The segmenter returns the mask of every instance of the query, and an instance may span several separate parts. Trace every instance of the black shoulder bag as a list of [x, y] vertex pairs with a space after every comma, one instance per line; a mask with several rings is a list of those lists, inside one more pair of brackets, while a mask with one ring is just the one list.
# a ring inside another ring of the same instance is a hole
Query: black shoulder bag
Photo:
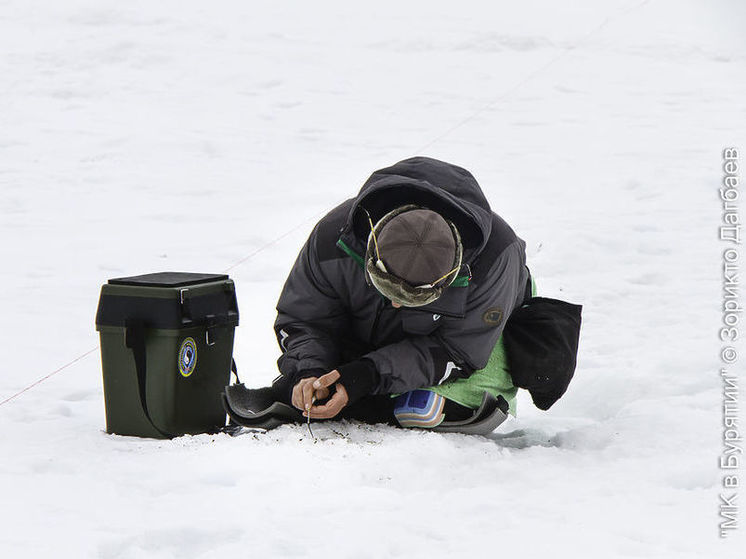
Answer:
[[579, 340], [582, 306], [551, 298], [533, 297], [514, 310], [506, 324], [503, 334], [509, 368], [515, 386], [526, 389], [530, 392], [533, 402], [539, 409], [548, 410], [566, 391], [575, 371]]

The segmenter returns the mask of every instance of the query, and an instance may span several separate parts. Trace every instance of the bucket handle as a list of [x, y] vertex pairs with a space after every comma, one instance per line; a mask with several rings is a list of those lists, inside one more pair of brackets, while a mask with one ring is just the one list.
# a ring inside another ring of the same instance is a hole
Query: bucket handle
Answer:
[[125, 333], [125, 344], [127, 348], [132, 349], [135, 361], [141, 405], [145, 416], [156, 431], [165, 437], [170, 438], [175, 436], [162, 430], [156, 426], [152, 419], [148, 410], [146, 392], [146, 370], [145, 325], [141, 321], [133, 322], [127, 321]]

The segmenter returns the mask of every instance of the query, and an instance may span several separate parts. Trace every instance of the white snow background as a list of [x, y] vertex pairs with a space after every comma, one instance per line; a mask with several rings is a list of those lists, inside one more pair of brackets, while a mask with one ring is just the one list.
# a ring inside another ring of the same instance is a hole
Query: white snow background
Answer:
[[95, 351], [0, 407], [0, 558], [472, 557], [743, 558], [743, 526], [731, 540], [718, 539], [722, 402], [718, 334], [722, 296], [719, 186], [722, 180], [722, 148], [735, 145], [746, 151], [746, 10], [742, 1], [659, 0], [476, 2], [318, 2], [1, 0], [0, 5], [0, 402], [97, 346], [94, 320], [100, 286], [112, 277], [168, 270], [229, 273], [236, 283], [242, 322], [236, 332], [235, 356], [247, 385], [266, 385], [275, 375], [274, 304], [299, 248], [322, 213], [357, 192], [371, 171], [416, 154], [437, 157], [471, 169], [497, 212], [527, 241], [529, 260], [541, 293], [585, 305], [578, 370], [567, 395], [546, 413], [521, 394], [518, 417], [488, 437], [435, 434], [338, 422], [316, 426], [317, 442], [300, 426], [287, 426], [266, 434], [195, 436], [162, 441], [106, 435], [99, 351]]

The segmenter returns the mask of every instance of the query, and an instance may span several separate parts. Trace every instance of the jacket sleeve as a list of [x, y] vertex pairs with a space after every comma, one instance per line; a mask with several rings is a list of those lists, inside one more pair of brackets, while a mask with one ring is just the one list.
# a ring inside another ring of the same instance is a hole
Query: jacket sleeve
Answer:
[[283, 352], [278, 361], [278, 367], [283, 376], [288, 377], [293, 384], [302, 377], [329, 372], [339, 363], [340, 349], [338, 344], [339, 334], [348, 327], [349, 316], [338, 296], [325, 277], [319, 262], [316, 245], [318, 234], [318, 226], [311, 234], [296, 260], [281, 293], [277, 306], [278, 313], [274, 326], [278, 342]]
[[522, 302], [528, 277], [523, 241], [518, 240], [503, 251], [484, 278], [475, 278], [480, 281], [469, 287], [473, 292], [469, 294], [464, 318], [459, 319], [443, 317], [441, 327], [431, 335], [413, 336], [401, 341], [381, 348], [366, 355], [376, 366], [379, 376], [379, 382], [373, 393], [397, 393], [440, 384], [453, 374], [461, 377], [468, 376], [474, 371], [485, 367], [494, 347], [502, 333], [506, 321], [513, 309]]

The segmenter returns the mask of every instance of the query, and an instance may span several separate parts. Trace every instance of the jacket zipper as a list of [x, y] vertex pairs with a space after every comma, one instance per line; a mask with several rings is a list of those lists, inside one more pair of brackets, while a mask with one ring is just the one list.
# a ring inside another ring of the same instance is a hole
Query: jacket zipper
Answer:
[[371, 340], [375, 340], [374, 343], [378, 344], [380, 340], [378, 340], [377, 331], [380, 319], [382, 314], [385, 309], [387, 304], [387, 300], [385, 298], [381, 297], [379, 302], [379, 306], [377, 310], [371, 334]]

